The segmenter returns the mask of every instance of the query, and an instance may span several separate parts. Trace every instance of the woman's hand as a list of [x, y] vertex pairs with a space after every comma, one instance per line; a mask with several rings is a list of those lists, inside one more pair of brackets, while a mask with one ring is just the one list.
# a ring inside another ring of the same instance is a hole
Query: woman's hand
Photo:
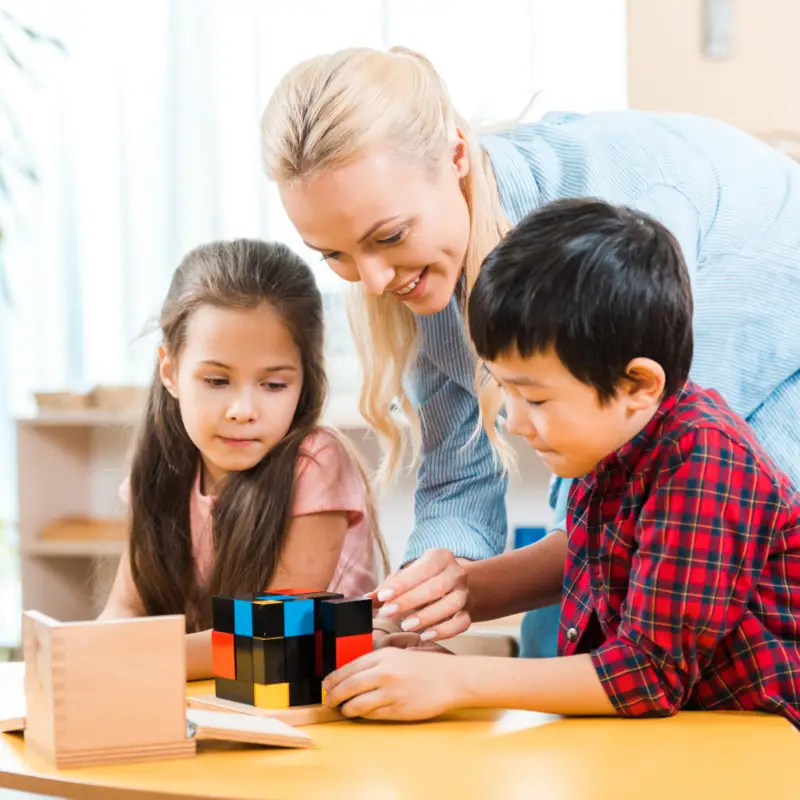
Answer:
[[467, 630], [471, 622], [466, 606], [468, 600], [467, 573], [464, 567], [448, 549], [429, 550], [417, 560], [406, 567], [393, 573], [369, 596], [382, 605], [378, 615], [399, 620], [403, 630], [420, 633], [422, 641], [443, 640], [457, 635]]
[[433, 717], [452, 709], [458, 705], [456, 674], [459, 658], [443, 659], [434, 654], [413, 649], [399, 649], [395, 647], [384, 647], [354, 661], [327, 676], [322, 686], [327, 690], [325, 702], [329, 707], [339, 707], [339, 711], [346, 717], [361, 717], [380, 720], [418, 720]]

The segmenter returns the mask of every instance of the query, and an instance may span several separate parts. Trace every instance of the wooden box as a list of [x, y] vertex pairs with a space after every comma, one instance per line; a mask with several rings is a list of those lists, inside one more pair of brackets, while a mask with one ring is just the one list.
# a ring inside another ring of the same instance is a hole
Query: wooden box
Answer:
[[105, 621], [61, 623], [35, 611], [23, 613], [23, 645], [25, 661], [25, 692], [27, 713], [25, 747], [58, 768], [111, 763], [187, 757], [195, 754], [195, 740], [187, 737], [186, 702], [185, 620], [182, 615]]

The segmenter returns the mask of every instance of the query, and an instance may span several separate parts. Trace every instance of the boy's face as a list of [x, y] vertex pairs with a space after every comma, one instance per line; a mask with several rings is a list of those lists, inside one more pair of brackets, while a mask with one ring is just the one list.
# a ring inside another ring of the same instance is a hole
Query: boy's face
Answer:
[[565, 478], [575, 478], [591, 472], [602, 459], [624, 445], [640, 431], [657, 410], [663, 383], [663, 370], [658, 390], [659, 375], [648, 373], [652, 366], [657, 374], [661, 367], [644, 358], [631, 362], [633, 378], [620, 386], [615, 396], [601, 405], [596, 389], [578, 380], [567, 369], [552, 349], [545, 353], [523, 358], [515, 351], [486, 364], [487, 368], [504, 390], [508, 431], [521, 436], [538, 452], [549, 471]]

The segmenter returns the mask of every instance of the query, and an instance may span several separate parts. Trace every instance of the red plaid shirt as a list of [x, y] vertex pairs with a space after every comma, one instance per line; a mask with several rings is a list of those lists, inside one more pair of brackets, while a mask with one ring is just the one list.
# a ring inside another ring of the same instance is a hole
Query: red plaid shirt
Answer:
[[594, 472], [573, 483], [568, 510], [568, 546], [559, 635], [559, 654], [590, 653], [601, 682], [618, 713], [629, 716], [669, 715], [682, 708], [756, 710], [782, 714], [800, 727], [800, 497], [741, 420], [732, 414], [719, 396], [687, 383], [679, 393], [664, 401], [654, 418], [632, 441], [602, 461]]

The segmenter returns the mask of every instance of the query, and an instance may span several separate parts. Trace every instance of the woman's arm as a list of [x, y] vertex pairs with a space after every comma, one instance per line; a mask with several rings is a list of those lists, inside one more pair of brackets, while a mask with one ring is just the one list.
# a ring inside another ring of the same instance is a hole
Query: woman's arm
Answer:
[[[410, 378], [422, 428], [422, 453], [415, 496], [415, 526], [407, 545], [403, 563], [418, 559], [427, 549], [446, 548], [459, 558], [475, 561], [503, 553], [506, 544], [507, 524], [505, 501], [508, 480], [496, 460], [487, 436], [480, 426], [478, 402], [473, 392], [443, 373], [423, 351], [418, 357]], [[442, 339], [430, 346], [451, 347], [455, 366], [468, 382], [474, 372], [474, 358], [466, 343], [463, 317], [451, 308], [448, 317], [437, 322], [443, 329], [425, 330], [425, 337]]]

